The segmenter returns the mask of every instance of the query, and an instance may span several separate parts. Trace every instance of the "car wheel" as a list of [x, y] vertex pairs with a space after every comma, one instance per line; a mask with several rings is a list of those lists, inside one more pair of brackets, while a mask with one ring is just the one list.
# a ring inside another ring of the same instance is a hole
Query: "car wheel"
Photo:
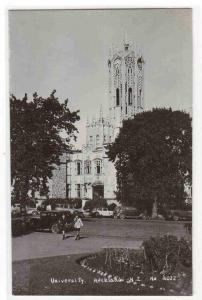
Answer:
[[59, 228], [57, 224], [53, 224], [51, 227], [51, 232], [54, 233], [59, 233]]
[[121, 214], [120, 217], [120, 219], [125, 219], [125, 215], [123, 214]]

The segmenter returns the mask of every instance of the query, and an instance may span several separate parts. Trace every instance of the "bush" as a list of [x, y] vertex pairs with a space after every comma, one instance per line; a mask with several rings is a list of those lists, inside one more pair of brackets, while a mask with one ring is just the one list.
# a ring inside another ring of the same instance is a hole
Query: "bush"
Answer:
[[182, 238], [179, 241], [176, 236], [166, 235], [162, 237], [153, 237], [148, 240], [143, 242], [144, 253], [146, 262], [150, 270], [153, 271], [155, 270], [161, 273], [167, 274], [171, 274], [175, 270], [177, 265], [181, 264], [185, 266], [191, 266], [192, 260], [192, 256], [191, 243]]

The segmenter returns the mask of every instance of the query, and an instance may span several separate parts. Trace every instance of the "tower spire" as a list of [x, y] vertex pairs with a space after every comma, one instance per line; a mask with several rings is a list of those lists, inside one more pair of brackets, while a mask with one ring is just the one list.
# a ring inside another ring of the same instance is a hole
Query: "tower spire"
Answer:
[[125, 51], [128, 51], [129, 47], [128, 36], [127, 37], [127, 33], [125, 30], [124, 35], [124, 47]]

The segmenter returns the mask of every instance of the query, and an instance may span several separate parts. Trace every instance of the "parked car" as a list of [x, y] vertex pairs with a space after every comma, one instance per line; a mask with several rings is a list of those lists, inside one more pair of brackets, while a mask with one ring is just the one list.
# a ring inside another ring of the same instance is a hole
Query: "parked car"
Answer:
[[90, 215], [93, 217], [113, 217], [114, 215], [114, 211], [112, 210], [107, 209], [109, 208], [99, 208], [92, 210], [92, 211]]
[[41, 211], [39, 215], [37, 216], [32, 216], [31, 219], [32, 228], [33, 228], [36, 230], [48, 230], [54, 233], [60, 233], [61, 231], [61, 227], [59, 221], [63, 214], [65, 214], [67, 219], [67, 226], [66, 230], [69, 231], [73, 230], [74, 228], [74, 215], [72, 214], [68, 211], [60, 211], [54, 210], [52, 211]]
[[68, 207], [67, 208], [65, 204], [56, 204], [55, 209], [57, 211], [68, 211], [72, 213], [74, 212], [74, 209]]
[[122, 219], [129, 218], [139, 218], [140, 213], [139, 213], [138, 209], [134, 207], [121, 206], [114, 208], [114, 218], [118, 218]]
[[36, 209], [38, 208], [35, 208], [27, 207], [26, 210], [27, 215], [38, 215], [39, 213], [40, 212]]
[[192, 219], [192, 211], [186, 210], [174, 210], [172, 209], [168, 211], [166, 215], [166, 219], [169, 220], [179, 221], [182, 220], [187, 221], [191, 221]]

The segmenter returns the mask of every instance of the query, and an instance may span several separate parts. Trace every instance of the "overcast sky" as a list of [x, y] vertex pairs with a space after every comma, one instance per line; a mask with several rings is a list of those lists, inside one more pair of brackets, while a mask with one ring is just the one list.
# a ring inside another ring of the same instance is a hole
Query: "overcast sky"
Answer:
[[36, 90], [40, 96], [47, 97], [53, 89], [57, 89], [57, 96], [62, 100], [69, 98], [71, 109], [80, 109], [81, 120], [78, 125], [81, 132], [78, 142], [80, 146], [84, 141], [84, 126], [87, 116], [97, 116], [101, 102], [105, 110], [107, 103], [108, 74], [107, 61], [111, 44], [118, 48], [122, 46], [125, 32], [127, 33], [128, 40], [142, 49], [145, 62], [145, 79], [144, 83], [145, 95], [145, 108], [150, 109], [154, 107], [171, 107], [175, 109], [190, 109], [192, 105], [192, 18], [190, 9], [140, 9], [136, 10], [78, 10], [10, 11], [9, 16], [10, 76], [10, 92], [20, 98], [26, 93], [31, 96]]

